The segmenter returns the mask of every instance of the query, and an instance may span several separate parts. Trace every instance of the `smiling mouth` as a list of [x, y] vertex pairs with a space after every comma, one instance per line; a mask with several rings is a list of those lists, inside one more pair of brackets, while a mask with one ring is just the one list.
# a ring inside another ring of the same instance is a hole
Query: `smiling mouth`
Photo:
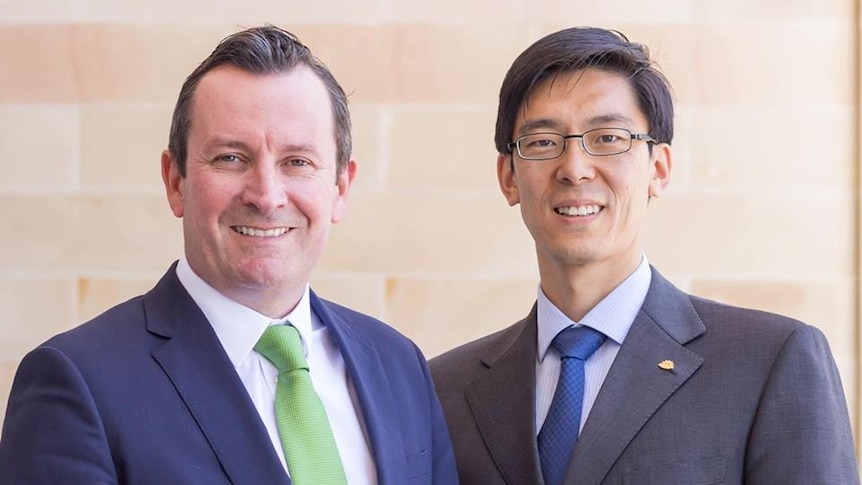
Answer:
[[236, 232], [243, 235], [255, 237], [263, 237], [265, 238], [281, 236], [287, 232], [288, 228], [284, 227], [262, 230], [264, 229], [258, 229], [246, 226], [230, 226]]
[[583, 206], [567, 206], [554, 208], [555, 212], [560, 215], [577, 217], [582, 216], [587, 216], [599, 213], [602, 209], [602, 207], [598, 205], [587, 205]]

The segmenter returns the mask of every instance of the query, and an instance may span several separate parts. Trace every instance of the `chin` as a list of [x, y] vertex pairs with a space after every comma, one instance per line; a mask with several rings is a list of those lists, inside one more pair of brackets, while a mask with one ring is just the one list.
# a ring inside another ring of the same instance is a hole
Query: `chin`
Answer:
[[254, 265], [248, 265], [236, 268], [233, 272], [236, 280], [246, 287], [264, 287], [276, 284], [282, 279], [284, 279], [284, 272], [277, 268], [270, 265], [265, 265], [258, 264]]
[[585, 244], [581, 243], [574, 247], [571, 246], [562, 248], [552, 252], [554, 259], [559, 263], [570, 266], [583, 266], [599, 262], [608, 259], [611, 255], [601, 247], [593, 247], [598, 245]]
[[600, 261], [601, 259], [597, 257], [590, 255], [579, 254], [577, 255], [571, 255], [567, 256], [564, 260], [564, 264], [571, 267], [578, 266], [582, 267], [590, 265]]

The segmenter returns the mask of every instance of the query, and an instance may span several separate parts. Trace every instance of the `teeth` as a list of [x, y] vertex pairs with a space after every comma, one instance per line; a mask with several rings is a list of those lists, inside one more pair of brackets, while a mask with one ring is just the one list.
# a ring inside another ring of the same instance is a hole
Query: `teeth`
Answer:
[[561, 215], [574, 216], [585, 216], [595, 214], [600, 211], [600, 205], [588, 205], [586, 206], [580, 206], [576, 207], [572, 206], [568, 207], [561, 207], [554, 210]]
[[234, 226], [233, 229], [237, 232], [241, 234], [256, 237], [277, 237], [282, 235], [287, 232], [287, 228], [283, 227], [274, 229], [270, 229], [266, 230], [257, 229], [245, 226]]

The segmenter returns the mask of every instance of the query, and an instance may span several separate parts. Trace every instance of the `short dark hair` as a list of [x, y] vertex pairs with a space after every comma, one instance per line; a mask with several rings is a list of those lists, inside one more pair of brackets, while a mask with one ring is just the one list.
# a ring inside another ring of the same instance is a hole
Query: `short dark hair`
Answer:
[[170, 131], [168, 148], [177, 163], [179, 172], [182, 176], [186, 176], [187, 143], [192, 121], [193, 96], [200, 81], [206, 73], [222, 65], [230, 65], [250, 73], [263, 75], [286, 73], [299, 66], [307, 66], [322, 80], [329, 94], [334, 122], [334, 135], [337, 151], [337, 173], [341, 173], [347, 164], [352, 150], [350, 113], [345, 92], [326, 66], [312, 54], [309, 48], [300, 42], [294, 34], [271, 25], [266, 25], [235, 33], [221, 40], [215, 49], [185, 80], [174, 109]]
[[500, 153], [509, 153], [507, 144], [511, 142], [519, 109], [537, 85], [546, 79], [557, 74], [592, 68], [621, 75], [628, 80], [635, 92], [641, 109], [649, 123], [648, 134], [660, 143], [671, 143], [673, 136], [673, 104], [669, 83], [662, 73], [652, 64], [647, 46], [631, 42], [620, 32], [592, 27], [575, 27], [552, 33], [537, 41], [518, 56], [505, 76], [500, 92], [495, 138], [496, 149]]

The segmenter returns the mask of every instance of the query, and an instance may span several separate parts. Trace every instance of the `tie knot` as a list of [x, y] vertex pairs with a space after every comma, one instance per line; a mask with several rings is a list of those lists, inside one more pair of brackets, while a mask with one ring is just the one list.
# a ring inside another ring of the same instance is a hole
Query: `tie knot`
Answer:
[[554, 339], [552, 343], [559, 353], [561, 358], [575, 358], [581, 360], [585, 360], [601, 346], [606, 337], [600, 332], [591, 328], [583, 326], [570, 327], [560, 332]]
[[267, 328], [255, 346], [255, 350], [265, 357], [282, 373], [302, 368], [307, 370], [308, 368], [299, 334], [296, 328], [290, 325], [274, 325]]

